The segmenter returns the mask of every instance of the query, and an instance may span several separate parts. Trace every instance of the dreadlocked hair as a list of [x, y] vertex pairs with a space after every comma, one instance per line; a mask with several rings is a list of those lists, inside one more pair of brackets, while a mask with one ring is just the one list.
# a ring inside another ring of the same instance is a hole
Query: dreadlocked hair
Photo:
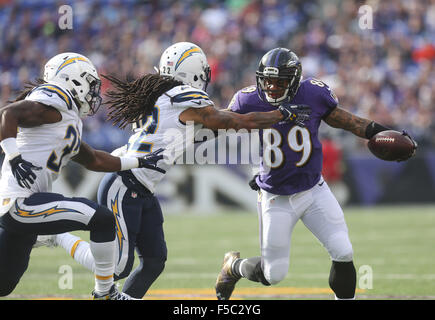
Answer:
[[109, 112], [107, 118], [122, 129], [126, 127], [128, 124], [133, 123], [151, 115], [153, 109], [158, 98], [167, 91], [175, 87], [183, 84], [182, 82], [156, 74], [147, 74], [135, 80], [120, 80], [114, 76], [106, 75], [101, 75], [112, 83], [114, 90], [109, 90], [106, 94], [108, 100], [104, 103], [108, 105]]
[[16, 100], [8, 101], [8, 103], [16, 102], [22, 100], [24, 100], [27, 95], [36, 87], [42, 84], [46, 83], [46, 81], [41, 78], [38, 78], [34, 81], [36, 82], [29, 82], [25, 83], [24, 89], [18, 92], [17, 97], [14, 99]]

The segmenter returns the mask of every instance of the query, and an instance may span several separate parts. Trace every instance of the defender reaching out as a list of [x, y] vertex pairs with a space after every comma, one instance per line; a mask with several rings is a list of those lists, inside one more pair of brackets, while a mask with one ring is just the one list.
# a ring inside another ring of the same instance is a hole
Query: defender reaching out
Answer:
[[[162, 160], [158, 167], [166, 172], [184, 152], [189, 147], [186, 143], [186, 128], [188, 122], [194, 122], [195, 132], [202, 127], [213, 129], [267, 128], [278, 122], [302, 123], [309, 118], [310, 108], [304, 105], [293, 105], [279, 106], [267, 112], [252, 112], [244, 115], [217, 109], [205, 90], [210, 80], [210, 69], [205, 55], [198, 45], [187, 42], [180, 42], [169, 47], [162, 53], [158, 70], [160, 74], [147, 74], [133, 81], [124, 81], [112, 76], [107, 76], [115, 88], [108, 93], [109, 119], [122, 128], [133, 122], [134, 132], [127, 145], [114, 152], [118, 154], [124, 154], [130, 157], [140, 157], [161, 148], [168, 148], [167, 134], [176, 130], [180, 134], [170, 143], [175, 156], [172, 162]], [[148, 169], [133, 169], [106, 175], [100, 184], [98, 195], [99, 204], [110, 208], [116, 215], [116, 258], [117, 264], [115, 272], [117, 279], [129, 276], [124, 285], [123, 292], [140, 299], [162, 271], [166, 260], [167, 250], [163, 232], [163, 216], [158, 200], [153, 194], [156, 186], [164, 177], [164, 173]], [[87, 243], [71, 234], [67, 233], [56, 236], [54, 243], [59, 244], [64, 248], [79, 262], [92, 271], [95, 265]], [[134, 261], [134, 251], [136, 247], [140, 262], [139, 266], [130, 274]]]

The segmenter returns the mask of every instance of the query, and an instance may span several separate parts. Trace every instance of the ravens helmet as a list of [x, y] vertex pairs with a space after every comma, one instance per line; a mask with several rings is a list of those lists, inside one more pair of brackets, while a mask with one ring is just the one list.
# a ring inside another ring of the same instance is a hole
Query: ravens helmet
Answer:
[[283, 101], [290, 101], [296, 94], [299, 87], [302, 76], [302, 66], [296, 54], [285, 48], [275, 48], [266, 53], [261, 59], [256, 73], [257, 91], [260, 98], [264, 101], [276, 106], [280, 105]]

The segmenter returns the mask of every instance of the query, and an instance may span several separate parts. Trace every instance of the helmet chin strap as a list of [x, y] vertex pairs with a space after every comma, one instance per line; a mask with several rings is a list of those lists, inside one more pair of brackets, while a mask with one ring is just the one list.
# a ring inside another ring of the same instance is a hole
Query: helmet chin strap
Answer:
[[89, 113], [90, 109], [91, 108], [87, 108], [89, 110], [85, 111], [82, 111], [86, 109], [86, 106], [85, 107], [86, 102], [80, 100], [75, 98], [74, 100], [78, 108], [79, 114], [81, 117], [85, 116]]
[[284, 92], [282, 96], [280, 98], [276, 99], [273, 98], [268, 95], [266, 91], [265, 92], [265, 96], [267, 101], [271, 104], [275, 106], [277, 106], [279, 105], [287, 99], [287, 95], [289, 90], [288, 87]]

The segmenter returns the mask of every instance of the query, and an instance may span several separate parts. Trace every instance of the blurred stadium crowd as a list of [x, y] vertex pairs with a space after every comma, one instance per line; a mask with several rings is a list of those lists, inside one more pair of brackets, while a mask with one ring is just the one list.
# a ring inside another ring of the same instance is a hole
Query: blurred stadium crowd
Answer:
[[[20, 90], [25, 82], [38, 78], [46, 59], [62, 51], [73, 51], [85, 54], [96, 64], [102, 74], [134, 77], [153, 72], [164, 49], [174, 42], [189, 41], [200, 45], [207, 55], [212, 71], [212, 82], [208, 91], [218, 107], [224, 108], [238, 89], [255, 83], [255, 72], [260, 58], [270, 49], [280, 46], [290, 48], [302, 59], [304, 78], [313, 76], [323, 80], [332, 87], [339, 98], [341, 106], [361, 116], [367, 117], [396, 129], [407, 129], [419, 143], [420, 147], [435, 147], [435, 0], [346, 1], [332, 0], [325, 1], [283, 0], [231, 0], [141, 1], [89, 0], [69, 1], [0, 0], [0, 99], [2, 106]], [[85, 121], [85, 140], [96, 148], [110, 150], [124, 143], [128, 134], [104, 122], [105, 112]], [[58, 25], [60, 6], [69, 3], [73, 10], [73, 29], [61, 30]], [[361, 29], [359, 9], [364, 4], [373, 9], [373, 29]], [[330, 130], [345, 151], [358, 147], [354, 137], [336, 130]], [[107, 90], [107, 83], [103, 82], [103, 90]]]

